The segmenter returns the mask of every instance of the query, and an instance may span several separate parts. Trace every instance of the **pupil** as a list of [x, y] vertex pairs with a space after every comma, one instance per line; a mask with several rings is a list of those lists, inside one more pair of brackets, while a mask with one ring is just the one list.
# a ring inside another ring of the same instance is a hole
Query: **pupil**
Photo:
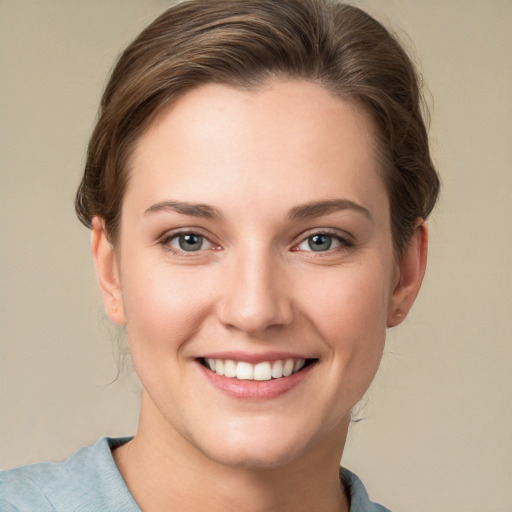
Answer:
[[314, 251], [323, 251], [328, 250], [331, 246], [332, 240], [330, 236], [322, 235], [315, 235], [310, 237], [308, 243], [309, 247]]
[[202, 244], [202, 237], [192, 234], [186, 234], [184, 235], [180, 235], [179, 242], [180, 248], [186, 251], [196, 251], [200, 249]]

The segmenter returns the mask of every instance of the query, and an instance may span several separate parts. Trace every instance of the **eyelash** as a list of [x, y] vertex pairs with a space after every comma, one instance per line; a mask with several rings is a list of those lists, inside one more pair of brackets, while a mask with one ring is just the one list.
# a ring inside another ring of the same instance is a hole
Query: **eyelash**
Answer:
[[196, 231], [192, 230], [181, 230], [183, 231], [174, 232], [166, 235], [159, 241], [160, 245], [164, 246], [166, 250], [176, 255], [180, 256], [185, 255], [188, 257], [195, 255], [195, 253], [200, 253], [204, 251], [204, 249], [199, 249], [195, 251], [186, 251], [175, 248], [170, 244], [174, 239], [179, 240], [179, 237], [188, 235], [198, 237], [210, 244], [211, 246], [215, 246], [211, 240], [206, 236]]
[[[292, 246], [291, 252], [300, 252], [299, 246], [316, 236], [323, 236], [328, 237], [337, 241], [339, 245], [333, 248], [329, 248], [325, 251], [314, 251], [313, 249], [303, 252], [309, 252], [316, 257], [320, 257], [337, 252], [349, 250], [354, 248], [355, 243], [347, 237], [343, 237], [337, 232], [327, 229], [317, 231], [313, 232], [304, 237], [297, 243]], [[209, 249], [218, 250], [218, 247], [206, 236], [194, 230], [184, 230], [168, 234], [161, 239], [159, 244], [165, 247], [166, 250], [176, 255], [186, 255], [186, 257], [192, 257], [197, 255], [207, 249], [200, 248], [195, 251], [187, 251], [174, 248], [170, 243], [174, 240], [179, 240], [179, 237], [188, 235], [198, 237], [210, 245]]]
[[300, 251], [299, 246], [316, 236], [324, 236], [335, 240], [340, 244], [336, 247], [332, 248], [329, 247], [326, 251], [315, 251], [312, 249], [304, 252], [312, 253], [311, 256], [318, 257], [326, 256], [335, 253], [349, 250], [354, 248], [355, 243], [347, 237], [341, 236], [337, 231], [326, 229], [315, 231], [302, 238], [300, 242], [292, 247], [292, 251]]

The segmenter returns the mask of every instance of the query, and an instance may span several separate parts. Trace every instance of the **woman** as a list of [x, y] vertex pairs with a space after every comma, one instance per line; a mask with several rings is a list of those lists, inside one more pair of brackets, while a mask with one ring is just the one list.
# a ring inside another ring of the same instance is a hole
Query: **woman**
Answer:
[[112, 321], [125, 326], [134, 366], [142, 385], [139, 427], [133, 439], [101, 439], [95, 446], [81, 449], [62, 464], [40, 464], [5, 472], [1, 479], [0, 510], [245, 510], [385, 511], [371, 502], [359, 478], [339, 466], [353, 407], [371, 384], [382, 356], [386, 329], [404, 320], [419, 290], [425, 269], [428, 237], [425, 221], [435, 203], [440, 184], [430, 159], [416, 74], [405, 52], [381, 25], [357, 8], [321, 0], [229, 0], [211, 1], [192, 0], [171, 8], [147, 28], [121, 55], [104, 94], [99, 118], [90, 142], [86, 166], [76, 203], [78, 216], [92, 231], [92, 252], [106, 312]]

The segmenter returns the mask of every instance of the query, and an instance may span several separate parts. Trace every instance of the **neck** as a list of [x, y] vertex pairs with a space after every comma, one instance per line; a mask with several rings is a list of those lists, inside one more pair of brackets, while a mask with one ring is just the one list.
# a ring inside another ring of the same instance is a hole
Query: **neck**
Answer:
[[339, 465], [348, 427], [348, 421], [333, 432], [331, 441], [309, 449], [292, 461], [276, 467], [232, 467], [214, 461], [189, 443], [162, 418], [147, 395], [143, 394], [139, 427], [134, 439], [114, 452], [114, 459], [131, 493], [141, 510], [154, 512], [205, 511], [205, 503], [210, 512], [232, 512], [242, 510], [246, 512], [262, 512], [272, 510], [283, 512], [304, 512], [314, 510], [348, 512], [349, 505], [339, 480]]

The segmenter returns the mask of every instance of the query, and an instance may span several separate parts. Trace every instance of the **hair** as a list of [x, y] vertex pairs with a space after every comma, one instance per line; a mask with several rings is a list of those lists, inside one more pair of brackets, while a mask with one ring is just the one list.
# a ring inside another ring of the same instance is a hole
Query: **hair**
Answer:
[[118, 232], [123, 198], [129, 179], [130, 157], [138, 139], [160, 112], [183, 93], [204, 84], [213, 83], [244, 89], [257, 88], [273, 77], [314, 81], [344, 100], [355, 102], [371, 116], [374, 124], [379, 167], [389, 196], [391, 229], [395, 250], [401, 252], [411, 238], [418, 220], [427, 218], [437, 199], [440, 183], [430, 156], [427, 132], [422, 114], [422, 100], [419, 77], [410, 59], [398, 41], [378, 22], [359, 8], [329, 0], [188, 0], [171, 7], [146, 28], [120, 55], [102, 97], [98, 120], [89, 143], [84, 174], [76, 196], [76, 211], [80, 220], [90, 228], [94, 215], [103, 218], [108, 238], [115, 243]]

